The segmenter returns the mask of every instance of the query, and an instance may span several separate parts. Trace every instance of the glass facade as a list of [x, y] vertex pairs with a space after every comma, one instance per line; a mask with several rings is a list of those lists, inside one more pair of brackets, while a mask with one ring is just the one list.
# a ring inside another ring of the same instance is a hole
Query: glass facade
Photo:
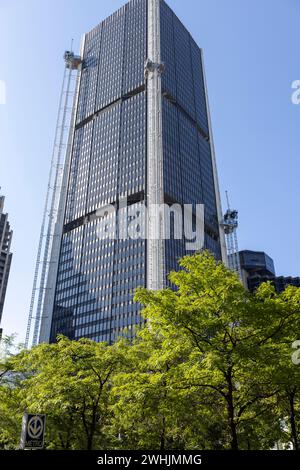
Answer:
[[[8, 214], [4, 212], [4, 196], [0, 196], [0, 324], [3, 311], [7, 287], [11, 264], [12, 258], [12, 254], [10, 251], [11, 242], [13, 233], [10, 226], [8, 219]], [[1, 331], [0, 334], [1, 337]]]
[[[133, 202], [142, 201], [145, 194], [146, 154], [146, 100], [144, 66], [147, 56], [147, 0], [136, 0], [127, 4], [86, 35], [84, 48], [83, 65], [78, 102], [76, 124], [66, 206], [65, 223], [61, 246], [50, 340], [54, 341], [59, 332], [75, 339], [85, 336], [97, 341], [113, 341], [122, 329], [140, 323], [139, 308], [133, 301], [133, 292], [139, 286], [145, 286], [145, 240], [104, 239], [98, 236], [98, 222], [93, 216], [98, 209], [108, 204], [118, 207], [120, 198], [127, 196]], [[119, 227], [121, 217], [131, 217], [119, 211], [114, 224]]]
[[[132, 0], [86, 35], [70, 171], [64, 224], [58, 268], [50, 341], [54, 341], [59, 332], [75, 339], [85, 336], [97, 341], [113, 342], [125, 327], [131, 329], [141, 322], [138, 305], [133, 302], [133, 292], [139, 286], [146, 286], [146, 258], [147, 243], [143, 238], [123, 239], [120, 235], [124, 221], [132, 221], [132, 214], [142, 209], [147, 192], [147, 86], [144, 71], [147, 54], [147, 0]], [[163, 173], [165, 201], [169, 203], [205, 203], [205, 246], [221, 259], [214, 181], [201, 52], [187, 31], [167, 5], [161, 0], [161, 52], [165, 70], [162, 75]], [[177, 259], [185, 253], [184, 240], [166, 240], [165, 245], [166, 272], [177, 267]], [[114, 228], [116, 237], [99, 237], [98, 210], [109, 204], [117, 210], [106, 218], [104, 231]], [[129, 211], [121, 210], [123, 197], [128, 199]]]
[[[208, 121], [208, 113], [206, 103], [206, 95], [202, 65], [201, 51], [189, 33], [166, 3], [162, 1], [160, 10], [161, 32], [161, 54], [165, 69], [162, 75], [163, 143], [164, 190], [165, 196], [165, 201], [172, 203], [187, 204], [204, 204], [205, 210], [205, 247], [215, 254], [217, 258], [221, 260], [221, 254], [217, 208]], [[166, 241], [166, 272], [177, 268], [177, 259], [186, 254], [184, 240], [176, 240], [172, 239]]]
[[300, 287], [300, 277], [292, 277], [276, 276], [274, 262], [272, 258], [264, 252], [248, 250], [243, 250], [239, 252], [240, 263], [243, 275], [244, 286], [249, 289], [250, 292], [254, 292], [263, 282], [270, 282], [274, 287], [276, 292], [279, 293], [283, 292], [288, 286]]
[[240, 262], [241, 268], [246, 270], [249, 272], [254, 271], [258, 272], [259, 271], [263, 274], [275, 276], [275, 268], [273, 259], [264, 252], [252, 251], [248, 250], [244, 250], [239, 252]]

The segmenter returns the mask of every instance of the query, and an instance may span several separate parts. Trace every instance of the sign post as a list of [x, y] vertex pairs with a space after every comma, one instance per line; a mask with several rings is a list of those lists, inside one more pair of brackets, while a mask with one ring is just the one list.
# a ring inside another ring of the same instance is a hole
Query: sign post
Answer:
[[21, 440], [20, 445], [20, 449], [44, 449], [44, 439], [46, 419], [46, 415], [42, 414], [33, 414], [25, 413], [23, 417], [22, 424]]

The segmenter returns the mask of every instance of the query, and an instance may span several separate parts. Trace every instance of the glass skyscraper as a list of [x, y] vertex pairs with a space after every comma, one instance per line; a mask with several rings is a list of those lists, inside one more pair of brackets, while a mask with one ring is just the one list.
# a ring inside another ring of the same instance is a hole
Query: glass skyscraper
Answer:
[[[7, 287], [11, 264], [12, 258], [12, 254], [10, 250], [12, 238], [13, 233], [10, 226], [7, 213], [4, 213], [4, 203], [5, 199], [4, 196], [0, 196], [0, 325], [2, 316], [5, 298]], [[0, 332], [0, 340], [1, 338], [1, 330]]]
[[[48, 296], [42, 316], [40, 341], [54, 341], [59, 332], [73, 339], [87, 337], [97, 341], [114, 341], [124, 328], [131, 328], [141, 322], [139, 305], [133, 302], [133, 291], [140, 286], [156, 289], [167, 285], [166, 276], [169, 271], [177, 268], [177, 260], [186, 253], [185, 239], [156, 240], [145, 237], [120, 237], [122, 224], [134, 221], [134, 214], [144, 213], [143, 208], [153, 204], [191, 204], [193, 213], [197, 204], [205, 204], [205, 245], [219, 260], [225, 257], [223, 232], [220, 226], [221, 210], [208, 107], [202, 53], [189, 33], [166, 3], [159, 0], [132, 0], [84, 36], [79, 91], [76, 103], [76, 121], [72, 139], [72, 148], [69, 167], [65, 169], [68, 181], [67, 189], [61, 200], [64, 213], [58, 257], [53, 254]], [[147, 217], [147, 233], [160, 233], [164, 216], [153, 217], [150, 213]], [[114, 227], [116, 237], [99, 237], [99, 210], [105, 219], [104, 232]], [[116, 208], [115, 215], [104, 207]]]

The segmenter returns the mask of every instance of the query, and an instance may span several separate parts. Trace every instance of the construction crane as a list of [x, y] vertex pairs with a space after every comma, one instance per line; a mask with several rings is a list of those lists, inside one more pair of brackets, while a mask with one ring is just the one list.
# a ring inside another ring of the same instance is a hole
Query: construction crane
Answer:
[[75, 125], [75, 112], [81, 68], [82, 59], [71, 51], [64, 52], [64, 60], [65, 66], [61, 91], [51, 162], [47, 190], [40, 233], [34, 276], [28, 319], [25, 341], [25, 348], [36, 345], [38, 341], [48, 276], [49, 266], [52, 261], [51, 256], [54, 239], [55, 225], [57, 221], [62, 190], [63, 178], [66, 155], [71, 152], [73, 130]]
[[228, 267], [238, 275], [242, 281], [242, 274], [241, 270], [239, 254], [237, 233], [238, 223], [238, 211], [230, 208], [228, 192], [226, 190], [227, 207], [228, 207], [223, 219], [222, 224], [224, 230], [227, 250], [228, 262]]

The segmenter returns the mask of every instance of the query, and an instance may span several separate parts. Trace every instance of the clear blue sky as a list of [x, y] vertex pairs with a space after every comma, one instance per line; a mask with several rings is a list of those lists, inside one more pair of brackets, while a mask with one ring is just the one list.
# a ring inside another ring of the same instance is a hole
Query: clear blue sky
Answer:
[[[300, 150], [299, 128], [300, 124], [300, 107], [291, 103], [291, 82], [300, 78], [299, 45], [300, 2], [296, 0], [169, 0], [169, 4], [188, 28], [204, 51], [221, 191], [229, 190], [232, 205], [238, 209], [240, 214], [239, 243], [241, 249], [265, 250], [274, 259], [278, 274], [300, 276], [299, 234], [300, 230], [299, 212], [300, 190], [299, 182], [300, 166], [299, 160]], [[7, 105], [0, 105], [0, 185], [6, 197], [6, 207], [14, 230], [13, 249], [14, 255], [3, 319], [4, 333], [18, 332], [20, 342], [24, 338], [32, 284], [34, 266], [45, 193], [63, 69], [62, 56], [74, 37], [74, 50], [78, 50], [81, 34], [89, 30], [125, 2], [118, 0], [0, 0], [0, 42], [1, 46], [0, 79], [6, 81]]]

